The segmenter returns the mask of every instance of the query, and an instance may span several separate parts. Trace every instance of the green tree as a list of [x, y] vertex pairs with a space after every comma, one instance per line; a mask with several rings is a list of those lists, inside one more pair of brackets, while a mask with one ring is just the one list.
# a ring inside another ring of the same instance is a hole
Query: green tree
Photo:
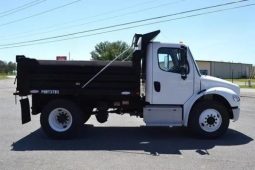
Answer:
[[[104, 41], [106, 42], [101, 42], [95, 46], [95, 51], [94, 49], [91, 53], [91, 56], [92, 60], [112, 60], [121, 53], [129, 48], [128, 44], [125, 42], [120, 41], [112, 42]], [[132, 49], [130, 49], [117, 60], [122, 60], [124, 59], [132, 53]]]
[[6, 63], [6, 62], [0, 60], [0, 73], [6, 73], [4, 74], [10, 73], [14, 73], [12, 72], [16, 70], [16, 63], [10, 62]]
[[7, 72], [9, 73], [13, 73], [16, 69], [16, 63], [10, 62], [8, 62], [7, 67]]
[[7, 65], [6, 62], [0, 60], [0, 73], [6, 73], [7, 69]]

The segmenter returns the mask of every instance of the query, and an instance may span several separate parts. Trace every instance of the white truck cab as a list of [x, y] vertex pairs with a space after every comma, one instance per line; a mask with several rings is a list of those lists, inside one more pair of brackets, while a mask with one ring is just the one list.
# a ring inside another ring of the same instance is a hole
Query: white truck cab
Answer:
[[[198, 67], [189, 48], [183, 44], [170, 44], [150, 41], [147, 45], [146, 54], [146, 78], [144, 82], [145, 90], [145, 98], [147, 105], [143, 108], [144, 122], [149, 126], [188, 126], [199, 134], [208, 137], [217, 137], [224, 133], [227, 129], [229, 124], [229, 119], [237, 120], [240, 112], [240, 89], [238, 85], [229, 82], [215, 77], [201, 75]], [[141, 44], [143, 41], [141, 37], [138, 47], [143, 48]]]

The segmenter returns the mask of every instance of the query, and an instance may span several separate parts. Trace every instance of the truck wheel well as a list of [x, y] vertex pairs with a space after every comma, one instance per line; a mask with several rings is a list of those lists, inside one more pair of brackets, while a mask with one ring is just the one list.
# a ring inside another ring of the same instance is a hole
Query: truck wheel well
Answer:
[[232, 109], [228, 101], [223, 97], [219, 95], [215, 94], [208, 94], [210, 95], [205, 95], [199, 98], [193, 105], [191, 109], [192, 110], [196, 105], [202, 101], [206, 100], [211, 101], [209, 100], [214, 101], [216, 101], [224, 105], [226, 108], [228, 112], [230, 120], [231, 119], [233, 119], [233, 114]]

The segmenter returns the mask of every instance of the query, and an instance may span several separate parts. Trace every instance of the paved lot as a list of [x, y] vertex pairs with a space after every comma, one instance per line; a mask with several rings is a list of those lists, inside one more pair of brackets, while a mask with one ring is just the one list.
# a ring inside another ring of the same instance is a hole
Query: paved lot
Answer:
[[62, 141], [48, 139], [43, 133], [40, 128], [39, 121], [39, 116], [32, 116], [32, 122], [25, 125], [21, 125], [19, 104], [15, 105], [14, 97], [12, 94], [14, 90], [13, 79], [9, 79], [0, 81], [0, 170], [11, 169], [101, 169], [193, 169], [255, 169], [255, 145], [254, 141], [255, 137], [255, 90], [242, 90], [241, 116], [238, 122], [230, 124], [230, 128], [225, 136], [220, 139], [214, 140], [202, 140], [194, 138], [184, 128], [154, 128], [138, 127], [143, 124], [142, 119], [137, 119], [134, 117], [113, 115], [106, 124], [100, 124], [96, 123], [95, 119], [90, 119], [89, 124], [93, 123], [95, 127], [91, 125], [84, 127], [83, 132], [78, 139]]

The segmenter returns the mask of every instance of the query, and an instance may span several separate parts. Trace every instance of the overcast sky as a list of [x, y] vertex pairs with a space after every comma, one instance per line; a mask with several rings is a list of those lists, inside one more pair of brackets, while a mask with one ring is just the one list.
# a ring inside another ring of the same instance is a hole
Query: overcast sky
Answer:
[[[9, 0], [7, 1], [0, 1], [0, 60], [9, 61], [15, 61], [15, 55], [22, 54], [32, 58], [43, 59], [54, 59], [59, 56], [71, 54], [71, 59], [76, 60], [89, 60], [91, 52], [96, 44], [102, 41], [113, 41], [120, 40], [125, 41], [130, 44], [132, 37], [135, 33], [144, 33], [160, 29], [162, 33], [157, 37], [156, 41], [174, 43], [183, 42], [190, 47], [195, 58], [199, 60], [227, 61], [234, 62], [250, 63], [255, 65], [255, 6], [252, 6], [220, 12], [166, 22], [113, 32], [64, 41], [51, 43], [39, 44], [27, 46], [3, 49], [4, 48], [23, 44], [14, 44], [20, 42], [34, 40], [93, 29], [149, 18], [181, 12], [229, 2], [234, 2], [234, 0], [225, 1], [221, 0], [149, 0], [130, 0], [126, 1], [116, 0], [109, 0], [105, 1], [99, 0], [16, 0]], [[230, 8], [255, 3], [255, 0], [251, 0], [227, 6], [164, 18], [152, 21], [148, 21], [141, 24], [169, 19], [222, 9]], [[117, 27], [109, 29], [93, 32], [89, 32], [76, 35], [80, 36], [124, 27]], [[126, 25], [129, 26], [134, 26], [139, 24]], [[73, 36], [68, 36], [67, 39]]]

